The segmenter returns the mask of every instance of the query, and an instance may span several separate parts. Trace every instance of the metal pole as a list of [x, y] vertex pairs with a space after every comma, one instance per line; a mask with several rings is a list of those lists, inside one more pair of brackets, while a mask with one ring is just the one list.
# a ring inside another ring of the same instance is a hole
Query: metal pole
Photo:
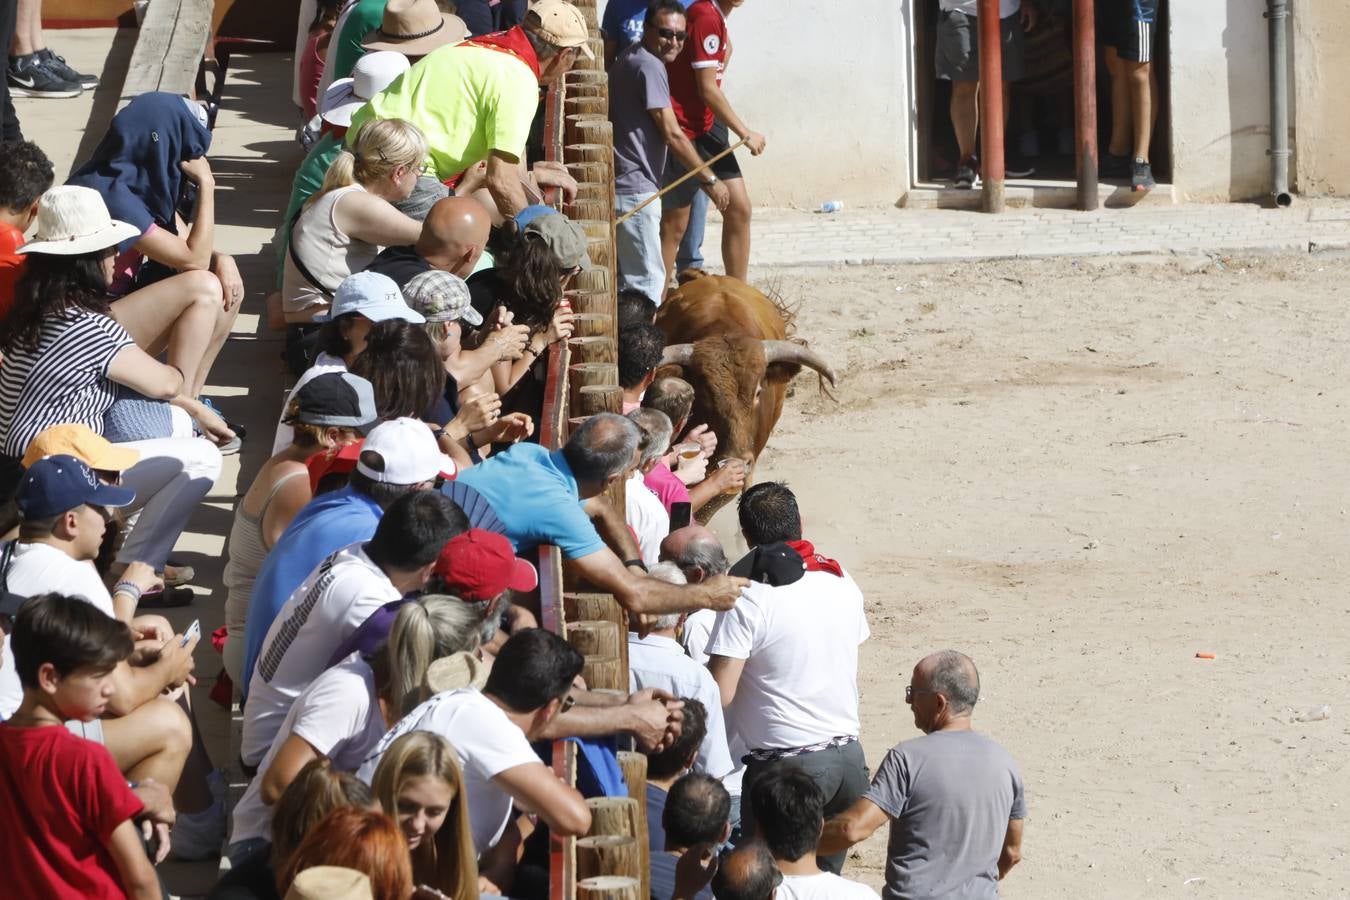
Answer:
[[1085, 211], [1097, 210], [1099, 204], [1098, 191], [1099, 159], [1096, 93], [1096, 62], [1094, 5], [1093, 0], [1073, 0], [1075, 121], [1077, 153], [1077, 193], [1078, 209]]
[[979, 89], [981, 148], [981, 165], [983, 184], [983, 204], [985, 212], [1002, 213], [1005, 207], [1005, 183], [1003, 99], [1000, 5], [998, 0], [979, 0], [977, 21], [980, 58], [980, 85]]
[[1288, 60], [1287, 25], [1289, 13], [1288, 0], [1267, 0], [1267, 12], [1269, 40], [1271, 141], [1270, 146], [1272, 185], [1272, 199], [1277, 207], [1289, 207], [1293, 199], [1289, 191], [1289, 159], [1291, 154], [1288, 136]]

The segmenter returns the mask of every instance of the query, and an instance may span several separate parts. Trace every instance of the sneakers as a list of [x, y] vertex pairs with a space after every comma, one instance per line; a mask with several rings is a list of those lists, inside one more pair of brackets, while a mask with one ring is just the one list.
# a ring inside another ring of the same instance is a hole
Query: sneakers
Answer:
[[1017, 179], [1030, 177], [1035, 174], [1036, 169], [1029, 159], [1021, 156], [1010, 156], [1006, 158], [1005, 171], [1005, 177]]
[[1132, 162], [1131, 185], [1132, 191], [1141, 192], [1150, 190], [1156, 186], [1156, 182], [1152, 174], [1150, 163], [1136, 157]]
[[17, 57], [11, 57], [6, 76], [10, 93], [19, 97], [62, 99], [78, 97], [83, 91], [83, 85], [77, 81], [70, 81], [63, 78], [50, 68], [39, 52]]
[[218, 769], [207, 775], [208, 787], [213, 798], [211, 806], [197, 813], [179, 814], [171, 830], [170, 845], [172, 855], [181, 860], [195, 861], [219, 857], [225, 841], [227, 820], [225, 804], [227, 786], [224, 776]]
[[97, 76], [79, 73], [67, 64], [64, 57], [54, 54], [50, 48], [44, 48], [36, 53], [46, 69], [59, 78], [65, 81], [78, 84], [87, 90], [95, 88], [100, 84]]
[[979, 182], [977, 157], [971, 156], [959, 161], [954, 181], [954, 187], [961, 189], [974, 189]]
[[1108, 151], [1103, 155], [1100, 167], [1100, 175], [1105, 178], [1122, 179], [1130, 176], [1132, 161], [1129, 156], [1117, 156]]

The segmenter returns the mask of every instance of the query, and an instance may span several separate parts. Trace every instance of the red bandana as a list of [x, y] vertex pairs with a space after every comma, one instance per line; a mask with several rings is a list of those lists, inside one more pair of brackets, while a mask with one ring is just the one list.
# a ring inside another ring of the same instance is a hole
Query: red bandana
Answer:
[[539, 62], [534, 49], [522, 27], [516, 26], [505, 31], [475, 37], [462, 42], [461, 46], [476, 46], [489, 48], [510, 54], [528, 65], [537, 80], [540, 76]]
[[816, 553], [812, 543], [805, 540], [797, 540], [795, 541], [786, 541], [785, 544], [797, 552], [802, 558], [807, 571], [825, 571], [837, 577], [843, 577], [843, 570], [840, 564], [835, 560]]

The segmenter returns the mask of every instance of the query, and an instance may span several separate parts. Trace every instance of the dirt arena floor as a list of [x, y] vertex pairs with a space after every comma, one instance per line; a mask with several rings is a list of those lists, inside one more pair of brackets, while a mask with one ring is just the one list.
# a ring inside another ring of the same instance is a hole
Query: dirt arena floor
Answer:
[[[801, 499], [809, 539], [848, 567], [866, 592], [872, 633], [861, 658], [863, 740], [872, 765], [896, 742], [918, 736], [902, 695], [914, 663], [928, 651], [952, 646], [972, 655], [984, 680], [974, 724], [1010, 749], [1022, 768], [1030, 810], [1022, 863], [1002, 886], [1005, 897], [1344, 897], [1350, 880], [1350, 632], [1346, 632], [1350, 447], [1348, 261], [1301, 255], [1250, 259], [1120, 259], [762, 271], [752, 277], [800, 305], [798, 328], [842, 373], [835, 403], [819, 396], [814, 378], [801, 377], [755, 477], [787, 479]], [[845, 874], [881, 886], [885, 830], [856, 849]], [[729, 537], [735, 521], [723, 510], [715, 524]], [[1299, 722], [1325, 704], [1329, 718]]]

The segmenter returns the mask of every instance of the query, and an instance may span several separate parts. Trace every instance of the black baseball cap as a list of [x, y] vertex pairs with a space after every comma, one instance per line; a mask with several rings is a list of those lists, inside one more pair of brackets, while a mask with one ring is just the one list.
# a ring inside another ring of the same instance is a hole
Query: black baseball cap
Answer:
[[301, 423], [318, 426], [351, 428], [365, 435], [377, 424], [378, 418], [372, 386], [368, 380], [347, 372], [327, 372], [313, 378], [300, 387], [295, 396], [299, 406], [294, 420]]
[[806, 571], [805, 563], [799, 553], [785, 543], [772, 543], [757, 546], [731, 567], [730, 574], [773, 586], [781, 586], [791, 584], [801, 579]]
[[83, 504], [115, 508], [129, 506], [135, 499], [135, 491], [126, 488], [103, 484], [93, 470], [73, 456], [61, 454], [39, 459], [26, 471], [16, 491], [15, 501], [24, 519], [39, 520], [60, 515]]

